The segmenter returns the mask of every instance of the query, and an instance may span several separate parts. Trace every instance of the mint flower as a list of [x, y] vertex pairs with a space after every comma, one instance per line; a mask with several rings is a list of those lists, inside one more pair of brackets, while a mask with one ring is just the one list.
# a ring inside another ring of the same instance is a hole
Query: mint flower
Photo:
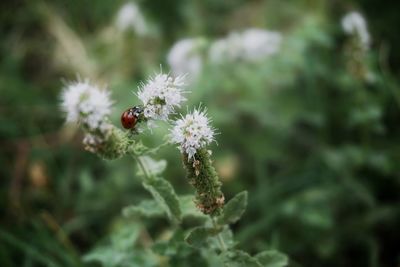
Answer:
[[167, 121], [170, 114], [174, 113], [175, 108], [179, 108], [182, 102], [186, 100], [183, 96], [184, 90], [183, 88], [185, 84], [184, 81], [184, 76], [173, 77], [169, 75], [160, 73], [153, 78], [149, 79], [147, 83], [142, 85], [139, 90], [137, 94], [138, 98], [142, 101], [143, 105], [143, 113], [144, 117], [148, 120], [160, 120]]
[[69, 122], [75, 122], [80, 123], [90, 131], [96, 131], [105, 132], [108, 128], [108, 123], [106, 119], [111, 111], [112, 102], [110, 99], [110, 95], [108, 91], [100, 89], [94, 85], [90, 84], [88, 80], [81, 82], [73, 82], [65, 87], [62, 93], [62, 101], [61, 106], [66, 115], [66, 120]]
[[203, 148], [212, 142], [214, 139], [215, 130], [209, 125], [210, 121], [207, 115], [205, 110], [195, 109], [193, 112], [188, 114], [175, 122], [170, 134], [171, 142], [178, 144], [180, 149], [182, 153], [186, 153], [189, 159], [193, 158], [199, 149]]

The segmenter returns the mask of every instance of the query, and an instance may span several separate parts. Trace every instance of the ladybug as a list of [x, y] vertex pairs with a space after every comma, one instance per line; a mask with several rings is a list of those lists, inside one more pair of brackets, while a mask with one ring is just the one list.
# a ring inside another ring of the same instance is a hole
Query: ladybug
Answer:
[[140, 107], [136, 106], [133, 107], [128, 109], [122, 113], [121, 118], [121, 122], [122, 126], [126, 129], [133, 129], [137, 123], [139, 119], [139, 117], [143, 111], [144, 110]]

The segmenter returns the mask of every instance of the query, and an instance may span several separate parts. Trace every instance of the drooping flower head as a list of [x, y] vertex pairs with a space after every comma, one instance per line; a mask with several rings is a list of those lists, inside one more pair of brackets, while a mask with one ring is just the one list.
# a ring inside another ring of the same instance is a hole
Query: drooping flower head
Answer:
[[112, 103], [109, 92], [101, 89], [87, 81], [80, 82], [74, 82], [67, 85], [62, 92], [62, 101], [61, 106], [66, 115], [66, 120], [69, 122], [74, 122], [83, 124], [89, 131], [98, 131], [103, 132], [107, 131], [108, 125], [107, 117], [110, 113]]
[[179, 108], [182, 102], [186, 100], [183, 95], [185, 91], [184, 90], [185, 83], [184, 80], [184, 76], [173, 77], [169, 75], [160, 73], [154, 77], [149, 79], [146, 84], [142, 84], [137, 94], [138, 98], [142, 101], [143, 105], [143, 113], [144, 117], [148, 120], [161, 120], [168, 121], [168, 116], [174, 112], [175, 108]]
[[189, 159], [193, 158], [198, 150], [205, 147], [215, 140], [214, 137], [215, 131], [210, 125], [210, 120], [207, 116], [206, 110], [196, 109], [193, 112], [188, 114], [180, 119], [176, 120], [170, 134], [171, 142], [178, 144], [180, 149], [182, 153], [186, 153]]
[[363, 47], [363, 48], [368, 49], [370, 45], [370, 37], [369, 33], [367, 29], [367, 24], [365, 19], [360, 13], [356, 12], [351, 12], [349, 13], [343, 17], [342, 22], [342, 26], [344, 31], [348, 34], [354, 35], [358, 37]]

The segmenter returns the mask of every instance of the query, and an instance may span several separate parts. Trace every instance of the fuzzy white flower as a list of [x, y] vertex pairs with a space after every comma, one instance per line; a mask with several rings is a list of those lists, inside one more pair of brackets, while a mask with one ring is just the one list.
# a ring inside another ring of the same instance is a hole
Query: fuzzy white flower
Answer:
[[361, 44], [362, 44], [363, 48], [368, 49], [370, 45], [370, 37], [369, 33], [367, 29], [367, 24], [365, 19], [360, 13], [356, 12], [350, 12], [342, 18], [342, 26], [344, 31], [348, 34], [356, 35], [359, 39]]
[[148, 27], [146, 23], [145, 19], [140, 9], [135, 3], [130, 2], [125, 4], [120, 8], [120, 9], [117, 14], [116, 20], [115, 22], [118, 29], [122, 31], [125, 31], [129, 29], [133, 29], [137, 34], [141, 35], [145, 35], [148, 31]]
[[181, 40], [174, 44], [168, 54], [167, 59], [172, 71], [176, 75], [180, 75], [189, 74], [191, 78], [195, 79], [200, 73], [202, 69], [203, 63], [202, 57], [200, 53], [200, 50], [203, 42], [201, 38], [190, 38]]
[[192, 112], [174, 122], [174, 126], [171, 130], [170, 137], [172, 143], [179, 144], [180, 151], [188, 154], [189, 159], [194, 157], [198, 149], [202, 148], [211, 143], [214, 139], [215, 130], [209, 125], [210, 121], [205, 110], [196, 109]]
[[110, 125], [106, 122], [106, 118], [110, 113], [112, 102], [111, 103], [109, 92], [105, 90], [102, 90], [86, 81], [83, 82], [75, 82], [70, 84], [65, 87], [62, 93], [62, 101], [61, 106], [64, 112], [66, 112], [66, 120], [69, 122], [79, 122], [92, 131], [98, 130], [103, 133], [107, 131]]
[[211, 44], [209, 55], [210, 60], [215, 63], [218, 63], [226, 61], [234, 61], [241, 60], [253, 62], [262, 60], [269, 56], [277, 53], [280, 48], [282, 37], [280, 33], [260, 29], [253, 28], [245, 30], [241, 33], [234, 32], [229, 34], [226, 38], [218, 40]]
[[184, 76], [173, 77], [169, 75], [160, 73], [153, 78], [150, 78], [149, 81], [141, 86], [137, 94], [138, 98], [142, 101], [144, 108], [143, 113], [145, 118], [150, 119], [158, 119], [166, 121], [169, 115], [174, 112], [175, 108], [180, 107], [181, 103], [186, 100], [183, 95], [184, 91], [183, 88], [185, 84], [184, 81]]

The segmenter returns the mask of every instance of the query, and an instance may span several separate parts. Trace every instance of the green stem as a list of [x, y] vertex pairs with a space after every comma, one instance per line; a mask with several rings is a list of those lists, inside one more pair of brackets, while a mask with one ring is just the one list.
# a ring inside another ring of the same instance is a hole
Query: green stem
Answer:
[[[221, 235], [221, 233], [218, 233], [217, 235], [217, 239], [221, 249], [223, 252], [227, 251], [227, 248], [225, 243]], [[210, 216], [215, 230], [218, 230], [218, 226], [216, 221], [215, 218]]]
[[147, 180], [150, 180], [151, 178], [151, 176], [148, 171], [140, 156], [134, 155], [133, 153], [132, 157], [137, 161], [139, 166], [141, 169], [143, 173], [143, 174]]

